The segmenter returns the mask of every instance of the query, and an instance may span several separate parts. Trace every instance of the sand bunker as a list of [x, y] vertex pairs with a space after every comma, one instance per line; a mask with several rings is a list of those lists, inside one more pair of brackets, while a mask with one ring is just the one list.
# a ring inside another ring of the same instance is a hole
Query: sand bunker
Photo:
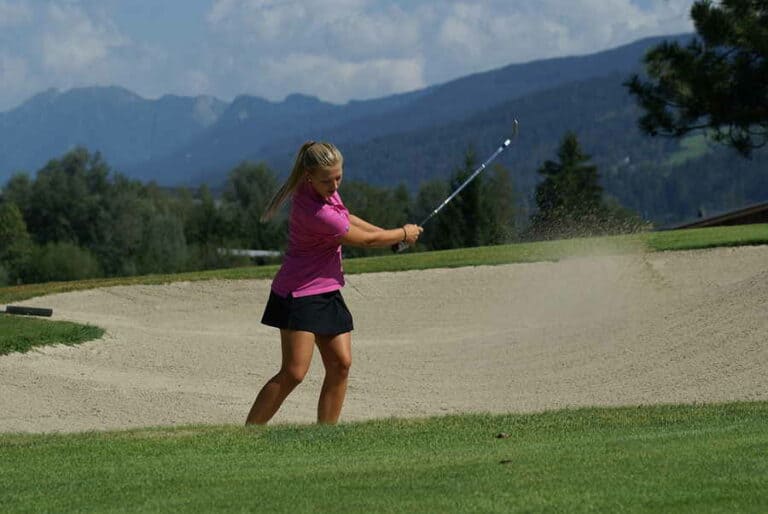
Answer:
[[[554, 262], [349, 276], [344, 295], [355, 318], [352, 373], [342, 421], [466, 412], [527, 412], [568, 407], [768, 399], [768, 246], [620, 256], [575, 258]], [[210, 281], [151, 286], [118, 287], [48, 296], [24, 303], [54, 308], [54, 319], [91, 323], [107, 329], [105, 338], [75, 347], [56, 346], [0, 357], [0, 431], [31, 432], [98, 430], [145, 426], [208, 423], [241, 424], [259, 388], [276, 370], [280, 359], [278, 331], [259, 324], [270, 281]], [[323, 371], [317, 351], [306, 381], [289, 398], [273, 422], [313, 422]]]

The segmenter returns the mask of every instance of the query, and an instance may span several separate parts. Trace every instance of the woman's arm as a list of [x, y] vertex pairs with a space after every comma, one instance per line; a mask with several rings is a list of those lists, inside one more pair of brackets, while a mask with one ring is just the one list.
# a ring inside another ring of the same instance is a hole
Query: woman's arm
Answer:
[[374, 232], [383, 231], [384, 229], [376, 226], [354, 215], [350, 214], [349, 219], [351, 225], [360, 229], [367, 232]]
[[388, 247], [404, 241], [408, 242], [408, 244], [414, 244], [423, 230], [422, 228], [416, 225], [408, 224], [400, 228], [387, 230], [376, 227], [377, 231], [367, 231], [352, 223], [352, 216], [350, 216], [350, 226], [348, 231], [341, 239], [341, 243], [346, 245], [364, 247]]

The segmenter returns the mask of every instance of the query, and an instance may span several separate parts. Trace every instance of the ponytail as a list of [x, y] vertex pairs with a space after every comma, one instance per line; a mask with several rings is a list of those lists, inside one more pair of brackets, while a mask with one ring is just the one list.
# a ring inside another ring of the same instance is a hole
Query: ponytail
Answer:
[[291, 173], [285, 182], [272, 198], [260, 219], [263, 223], [270, 220], [286, 199], [290, 195], [296, 190], [305, 172], [311, 172], [317, 169], [332, 167], [343, 162], [343, 158], [339, 150], [331, 143], [308, 141], [301, 146], [296, 156]]

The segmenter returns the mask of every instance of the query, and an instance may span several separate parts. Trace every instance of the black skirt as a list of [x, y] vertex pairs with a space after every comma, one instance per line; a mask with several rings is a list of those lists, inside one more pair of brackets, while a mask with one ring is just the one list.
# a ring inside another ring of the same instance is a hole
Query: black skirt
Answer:
[[330, 292], [295, 298], [290, 295], [286, 298], [271, 292], [261, 320], [263, 324], [281, 329], [300, 330], [325, 335], [334, 335], [353, 331], [353, 321], [350, 313], [339, 290]]

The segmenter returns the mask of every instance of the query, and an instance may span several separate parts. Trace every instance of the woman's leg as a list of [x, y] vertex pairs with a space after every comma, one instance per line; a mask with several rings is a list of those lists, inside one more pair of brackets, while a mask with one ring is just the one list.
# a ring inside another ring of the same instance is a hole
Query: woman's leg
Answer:
[[346, 392], [348, 375], [351, 364], [351, 333], [348, 332], [333, 336], [317, 336], [317, 344], [321, 354], [326, 373], [318, 404], [318, 423], [336, 423], [340, 415]]
[[301, 383], [310, 366], [315, 340], [315, 334], [308, 332], [281, 329], [282, 363], [280, 371], [265, 384], [259, 393], [247, 417], [246, 424], [265, 424], [272, 418], [290, 392]]

